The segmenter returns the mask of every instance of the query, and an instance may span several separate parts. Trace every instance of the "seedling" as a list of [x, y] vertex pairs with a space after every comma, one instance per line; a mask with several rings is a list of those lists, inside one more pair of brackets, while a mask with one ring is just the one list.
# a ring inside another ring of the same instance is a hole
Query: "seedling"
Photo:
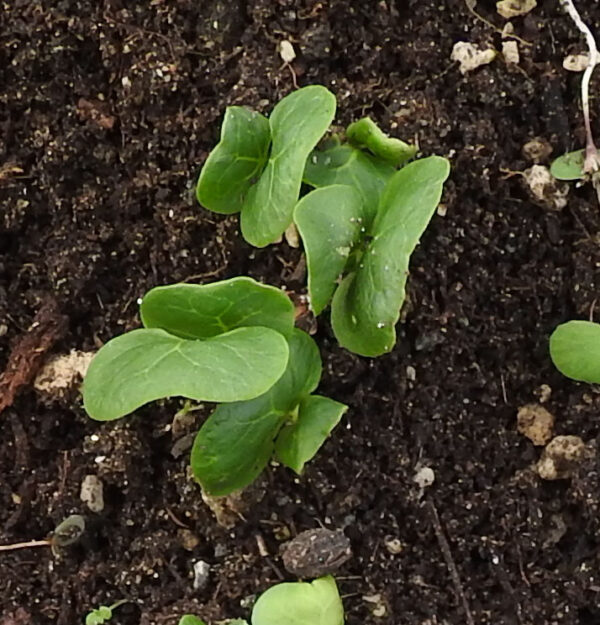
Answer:
[[317, 386], [321, 377], [322, 365], [317, 346], [307, 334], [295, 328], [288, 338], [290, 358], [285, 373], [270, 390], [254, 400], [219, 405], [198, 432], [191, 452], [191, 469], [204, 491], [213, 496], [222, 496], [247, 486], [261, 473], [273, 456], [300, 475], [306, 462], [313, 457], [347, 409], [345, 405], [328, 398], [311, 394]]
[[[342, 601], [334, 577], [326, 576], [315, 580], [311, 583], [306, 582], [284, 583], [278, 584], [270, 588], [259, 597], [253, 608], [251, 620], [251, 625], [344, 625], [344, 614]], [[194, 616], [186, 615], [180, 620], [179, 625], [205, 625], [203, 621]], [[249, 625], [244, 619], [236, 619], [231, 621], [227, 621], [228, 625]]]
[[277, 240], [291, 223], [293, 210], [299, 196], [306, 159], [326, 131], [334, 117], [336, 105], [335, 97], [324, 87], [316, 85], [300, 89], [283, 98], [274, 108], [269, 119], [257, 113], [241, 107], [228, 107], [222, 125], [220, 142], [211, 153], [203, 167], [197, 185], [197, 198], [201, 205], [212, 211], [227, 214], [241, 212], [241, 230], [245, 239], [254, 246], [263, 247]]
[[50, 547], [54, 556], [59, 555], [61, 549], [77, 542], [81, 537], [85, 530], [85, 521], [83, 517], [79, 515], [70, 515], [61, 522], [54, 530], [49, 538], [5, 545], [0, 545], [0, 551], [10, 551], [27, 548]]
[[[372, 158], [366, 161], [366, 156], [347, 146], [338, 146], [327, 150], [332, 156], [317, 155], [307, 169], [305, 180], [318, 188], [307, 195], [295, 207], [294, 220], [303, 240], [307, 261], [309, 294], [313, 311], [318, 315], [331, 300], [331, 317], [334, 333], [342, 346], [360, 355], [374, 357], [390, 351], [396, 341], [395, 328], [404, 299], [410, 256], [434, 213], [440, 199], [444, 182], [449, 174], [449, 162], [444, 158], [433, 156], [412, 162], [398, 171], [387, 168], [383, 161]], [[365, 175], [366, 166], [375, 168], [376, 176]], [[334, 181], [343, 180], [344, 184], [330, 184]], [[339, 159], [342, 148], [347, 154]]]
[[120, 600], [109, 606], [100, 606], [87, 614], [85, 620], [85, 625], [101, 625], [112, 618], [113, 614], [112, 613], [116, 608], [128, 602], [128, 600]]
[[573, 320], [560, 325], [555, 329], [550, 339], [550, 352], [553, 363], [562, 374], [574, 380], [592, 383], [600, 383], [600, 324], [581, 320]]
[[267, 391], [282, 375], [287, 365], [289, 351], [285, 337], [293, 330], [293, 306], [287, 296], [276, 288], [260, 284], [249, 278], [242, 277], [206, 285], [181, 284], [151, 289], [142, 300], [140, 310], [143, 327], [114, 338], [101, 348], [92, 361], [84, 380], [83, 393], [85, 409], [92, 418], [102, 421], [117, 419], [151, 401], [171, 396], [180, 396], [198, 401], [228, 402], [251, 399]]
[[556, 179], [563, 180], [590, 180], [594, 186], [600, 203], [600, 155], [595, 145], [591, 127], [589, 105], [589, 86], [592, 73], [599, 60], [598, 51], [594, 37], [590, 29], [582, 20], [572, 0], [560, 0], [560, 3], [585, 37], [588, 48], [589, 59], [588, 64], [584, 72], [581, 84], [581, 93], [582, 107], [586, 137], [586, 149], [567, 153], [557, 158], [551, 165], [551, 172]]
[[300, 473], [305, 463], [312, 458], [345, 411], [346, 406], [327, 398], [311, 394], [318, 384], [321, 374], [321, 360], [315, 343], [308, 335], [294, 327], [294, 307], [284, 291], [242, 277], [206, 285], [179, 284], [152, 289], [142, 299], [140, 310], [144, 327], [111, 340], [99, 350], [89, 367], [83, 386], [84, 407], [95, 420], [106, 421], [120, 418], [152, 400], [178, 395], [188, 399], [221, 403], [198, 432], [192, 453], [192, 472], [209, 495], [225, 495], [252, 482], [274, 455], [284, 464]]
[[[226, 110], [220, 142], [209, 156], [198, 179], [197, 196], [200, 203], [211, 210], [223, 213], [241, 212], [242, 234], [249, 243], [262, 247], [277, 240], [293, 220], [301, 234], [306, 252], [309, 278], [308, 288], [313, 311], [318, 315], [332, 299], [332, 326], [340, 344], [353, 352], [367, 356], [377, 356], [391, 350], [395, 342], [395, 327], [404, 298], [409, 258], [440, 200], [443, 184], [449, 173], [449, 164], [444, 158], [432, 157], [416, 161], [396, 171], [416, 154], [416, 147], [385, 135], [370, 118], [364, 118], [349, 125], [346, 131], [347, 144], [343, 144], [337, 135], [327, 140], [319, 151], [313, 149], [333, 118], [336, 98], [323, 87], [311, 86], [296, 91], [277, 104], [269, 120], [245, 108], [231, 107]], [[301, 181], [317, 189], [298, 201]], [[344, 278], [336, 292], [340, 276]]]

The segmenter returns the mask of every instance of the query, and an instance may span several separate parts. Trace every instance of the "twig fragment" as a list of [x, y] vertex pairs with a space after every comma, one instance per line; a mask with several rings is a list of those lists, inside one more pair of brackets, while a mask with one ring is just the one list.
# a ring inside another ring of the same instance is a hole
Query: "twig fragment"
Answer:
[[455, 592], [462, 605], [465, 615], [467, 625], [475, 625], [475, 624], [460, 578], [456, 565], [452, 556], [449, 544], [444, 534], [437, 510], [431, 498], [428, 498], [427, 503], [430, 512], [432, 523], [438, 543], [451, 578], [455, 588]]
[[42, 540], [35, 540], [24, 542], [16, 543], [8, 545], [0, 545], [0, 551], [10, 551], [27, 548], [44, 547], [48, 547], [52, 545], [51, 541], [47, 539]]
[[36, 315], [32, 324], [28, 331], [17, 340], [9, 356], [5, 371], [0, 374], [0, 413], [6, 408], [11, 406], [18, 392], [33, 380], [43, 361], [46, 352], [64, 335], [67, 325], [67, 318], [61, 314], [57, 302], [50, 297], [42, 306]]

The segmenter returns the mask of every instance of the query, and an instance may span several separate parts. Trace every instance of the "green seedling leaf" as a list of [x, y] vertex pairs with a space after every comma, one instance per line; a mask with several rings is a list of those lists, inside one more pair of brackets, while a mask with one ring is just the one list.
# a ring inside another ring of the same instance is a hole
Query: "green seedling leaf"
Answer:
[[588, 321], [574, 320], [557, 326], [550, 338], [550, 355], [555, 366], [562, 374], [574, 380], [592, 383], [600, 383], [600, 324]]
[[579, 150], [567, 153], [559, 157], [552, 162], [550, 170], [551, 173], [557, 180], [566, 180], [564, 181], [582, 179], [584, 176], [584, 170], [585, 150]]
[[290, 412], [295, 408], [301, 398], [311, 393], [317, 387], [321, 374], [322, 364], [316, 343], [305, 333], [295, 329], [288, 339], [290, 356], [285, 373], [269, 391], [253, 400], [218, 406], [198, 432], [191, 453], [191, 466], [193, 474], [206, 493], [215, 496], [223, 496], [248, 485], [261, 473], [273, 455], [275, 438]]
[[315, 580], [311, 583], [306, 582], [286, 583], [278, 584], [270, 588], [261, 595], [254, 606], [252, 614], [252, 625], [344, 625], [344, 614], [342, 602], [334, 579], [330, 575]]
[[221, 130], [221, 139], [204, 164], [197, 184], [196, 193], [198, 202], [207, 209], [218, 213], [229, 214], [241, 211], [248, 190], [256, 181], [263, 170], [267, 160], [271, 137], [268, 120], [262, 115], [242, 107], [234, 106], [227, 108]]
[[370, 118], [366, 117], [349, 125], [346, 131], [346, 135], [350, 143], [360, 148], [364, 147], [368, 149], [376, 156], [396, 166], [400, 165], [414, 157], [418, 149], [396, 138], [392, 138], [386, 135]]
[[364, 209], [364, 225], [368, 230], [375, 216], [380, 195], [389, 179], [396, 170], [392, 165], [351, 146], [337, 144], [328, 149], [322, 151], [314, 150], [306, 164], [304, 175], [304, 182], [316, 188], [337, 184], [349, 185], [355, 188], [362, 197]]
[[112, 611], [109, 607], [105, 606], [101, 606], [98, 608], [93, 610], [86, 615], [85, 621], [85, 625], [101, 625], [112, 618]]
[[232, 619], [234, 620], [229, 620], [227, 621], [227, 625], [248, 625], [247, 621], [243, 619]]
[[154, 400], [172, 396], [180, 396], [198, 401], [229, 402], [254, 398], [268, 390], [283, 375], [288, 359], [288, 347], [285, 338], [273, 329], [258, 327], [245, 327], [201, 341], [178, 338], [160, 329], [138, 329], [115, 338], [102, 347], [91, 362], [83, 384], [84, 407], [92, 418], [102, 421], [117, 419]]
[[330, 301], [338, 280], [345, 268], [351, 251], [361, 238], [365, 228], [363, 222], [363, 203], [358, 192], [350, 186], [336, 184], [313, 191], [300, 200], [294, 211], [294, 219], [303, 241], [307, 261], [308, 275], [308, 287], [311, 307], [316, 316], [320, 314]]
[[143, 324], [148, 328], [159, 328], [179, 337], [189, 339], [206, 339], [240, 327], [255, 326], [267, 327], [286, 335], [290, 334], [294, 325], [294, 307], [288, 296], [281, 289], [261, 284], [248, 277], [239, 277], [205, 285], [179, 284], [154, 288], [145, 295], [141, 304], [140, 311]]
[[85, 621], [85, 625], [101, 625], [112, 618], [114, 610], [121, 605], [129, 601], [124, 599], [116, 602], [110, 606], [100, 606], [96, 609], [90, 611], [86, 616]]
[[221, 405], [217, 407], [200, 429], [195, 439], [191, 455], [192, 472], [206, 493], [212, 496], [225, 496], [252, 483], [264, 469], [273, 455], [273, 441], [285, 418], [285, 414], [279, 411], [270, 409], [265, 402], [253, 401]]
[[347, 410], [347, 406], [328, 398], [315, 395], [311, 395], [300, 402], [297, 418], [294, 422], [284, 426], [280, 432], [276, 442], [275, 450], [277, 458], [285, 465], [294, 470], [297, 474], [301, 474], [305, 463], [312, 459]]
[[258, 183], [249, 190], [241, 215], [241, 228], [244, 238], [254, 246], [263, 247], [277, 240], [291, 223], [293, 211], [299, 195], [305, 163], [310, 153], [326, 131], [334, 117], [336, 105], [335, 96], [324, 87], [317, 85], [313, 85], [298, 90], [283, 98], [274, 108], [269, 120], [272, 141], [270, 157]]
[[180, 620], [178, 625], [206, 625], [206, 623], [202, 620], [195, 616], [191, 615], [184, 615]]
[[444, 158], [433, 156], [406, 165], [391, 178], [382, 195], [377, 216], [372, 229], [372, 239], [367, 247], [356, 271], [348, 274], [334, 294], [331, 315], [333, 330], [340, 344], [351, 351], [364, 356], [376, 357], [391, 350], [395, 342], [395, 327], [405, 296], [405, 290], [410, 256], [434, 213], [440, 199], [444, 182], [449, 174], [449, 162]]

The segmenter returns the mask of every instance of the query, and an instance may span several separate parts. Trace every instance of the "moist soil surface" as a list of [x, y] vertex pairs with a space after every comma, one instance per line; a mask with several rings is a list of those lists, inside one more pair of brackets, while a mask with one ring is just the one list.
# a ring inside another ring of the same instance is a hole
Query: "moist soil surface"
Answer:
[[[591, 185], [571, 187], [566, 208], [556, 211], [533, 198], [519, 173], [532, 165], [522, 146], [540, 136], [559, 153], [585, 145], [579, 99], [580, 75], [562, 69], [564, 56], [584, 51], [582, 38], [554, 0], [542, 0], [529, 15], [512, 19], [521, 60], [511, 65], [500, 54], [489, 64], [463, 75], [450, 55], [458, 40], [501, 50], [504, 23], [490, 0], [475, 6], [488, 23], [474, 16], [462, 0], [182, 0], [133, 3], [122, 0], [4, 0], [0, 20], [0, 369], [8, 367], [11, 350], [21, 349], [21, 368], [36, 365], [36, 348], [50, 355], [93, 350], [115, 335], [139, 325], [136, 301], [152, 286], [186, 280], [197, 284], [244, 274], [301, 293], [304, 285], [300, 251], [284, 244], [253, 250], [240, 238], [237, 217], [216, 216], [195, 205], [194, 178], [218, 136], [224, 107], [240, 103], [264, 112], [297, 85], [323, 83], [338, 96], [338, 125], [370, 114], [387, 132], [418, 143], [423, 154], [448, 155], [453, 166], [441, 206], [412, 258], [409, 292], [393, 353], [373, 360], [357, 357], [336, 346], [326, 313], [318, 320], [317, 338], [325, 366], [320, 392], [350, 405], [347, 415], [301, 477], [274, 465], [247, 494], [231, 528], [219, 525], [187, 471], [190, 436], [212, 407], [193, 412], [193, 423], [172, 423], [181, 401], [157, 402], [120, 421], [103, 425], [86, 418], [77, 388], [49, 398], [26, 383], [0, 417], [0, 543], [44, 539], [68, 514], [81, 513], [88, 522], [82, 540], [54, 555], [47, 546], [0, 553], [0, 625], [79, 624], [92, 608], [127, 598], [112, 620], [123, 625], [176, 623], [181, 613], [195, 613], [209, 621], [248, 616], [253, 596], [288, 575], [278, 554], [281, 541], [306, 529], [322, 526], [346, 531], [354, 556], [336, 573], [350, 625], [600, 624], [600, 506], [598, 389], [562, 378], [548, 359], [548, 336], [556, 325], [570, 318], [593, 318], [600, 277], [600, 211]], [[542, 481], [533, 469], [541, 451], [516, 429], [518, 407], [540, 400], [556, 417], [555, 433], [581, 436], [590, 452], [568, 480]], [[85, 476], [96, 475], [104, 486], [104, 509], [94, 514], [79, 497]], [[47, 341], [24, 341], [34, 320], [40, 329], [40, 310], [54, 310], [54, 333]], [[600, 11], [594, 2], [579, 2], [584, 19], [600, 34]], [[207, 583], [194, 589], [192, 566], [201, 559], [211, 566]], [[436, 482], [422, 490], [413, 480], [421, 467], [432, 468]], [[298, 56], [289, 67], [277, 51], [281, 40], [292, 42]]]

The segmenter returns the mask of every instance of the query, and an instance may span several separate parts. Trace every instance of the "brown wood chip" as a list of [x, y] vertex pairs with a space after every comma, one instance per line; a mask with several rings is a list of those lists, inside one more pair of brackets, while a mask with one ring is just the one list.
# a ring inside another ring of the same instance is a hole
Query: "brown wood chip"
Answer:
[[12, 405], [16, 396], [22, 387], [29, 385], [33, 380], [41, 365], [47, 351], [64, 335], [67, 325], [67, 317], [61, 314], [57, 302], [52, 298], [48, 298], [44, 303], [36, 315], [32, 324], [28, 331], [16, 340], [9, 356], [6, 368], [0, 376], [0, 413], [6, 408]]

